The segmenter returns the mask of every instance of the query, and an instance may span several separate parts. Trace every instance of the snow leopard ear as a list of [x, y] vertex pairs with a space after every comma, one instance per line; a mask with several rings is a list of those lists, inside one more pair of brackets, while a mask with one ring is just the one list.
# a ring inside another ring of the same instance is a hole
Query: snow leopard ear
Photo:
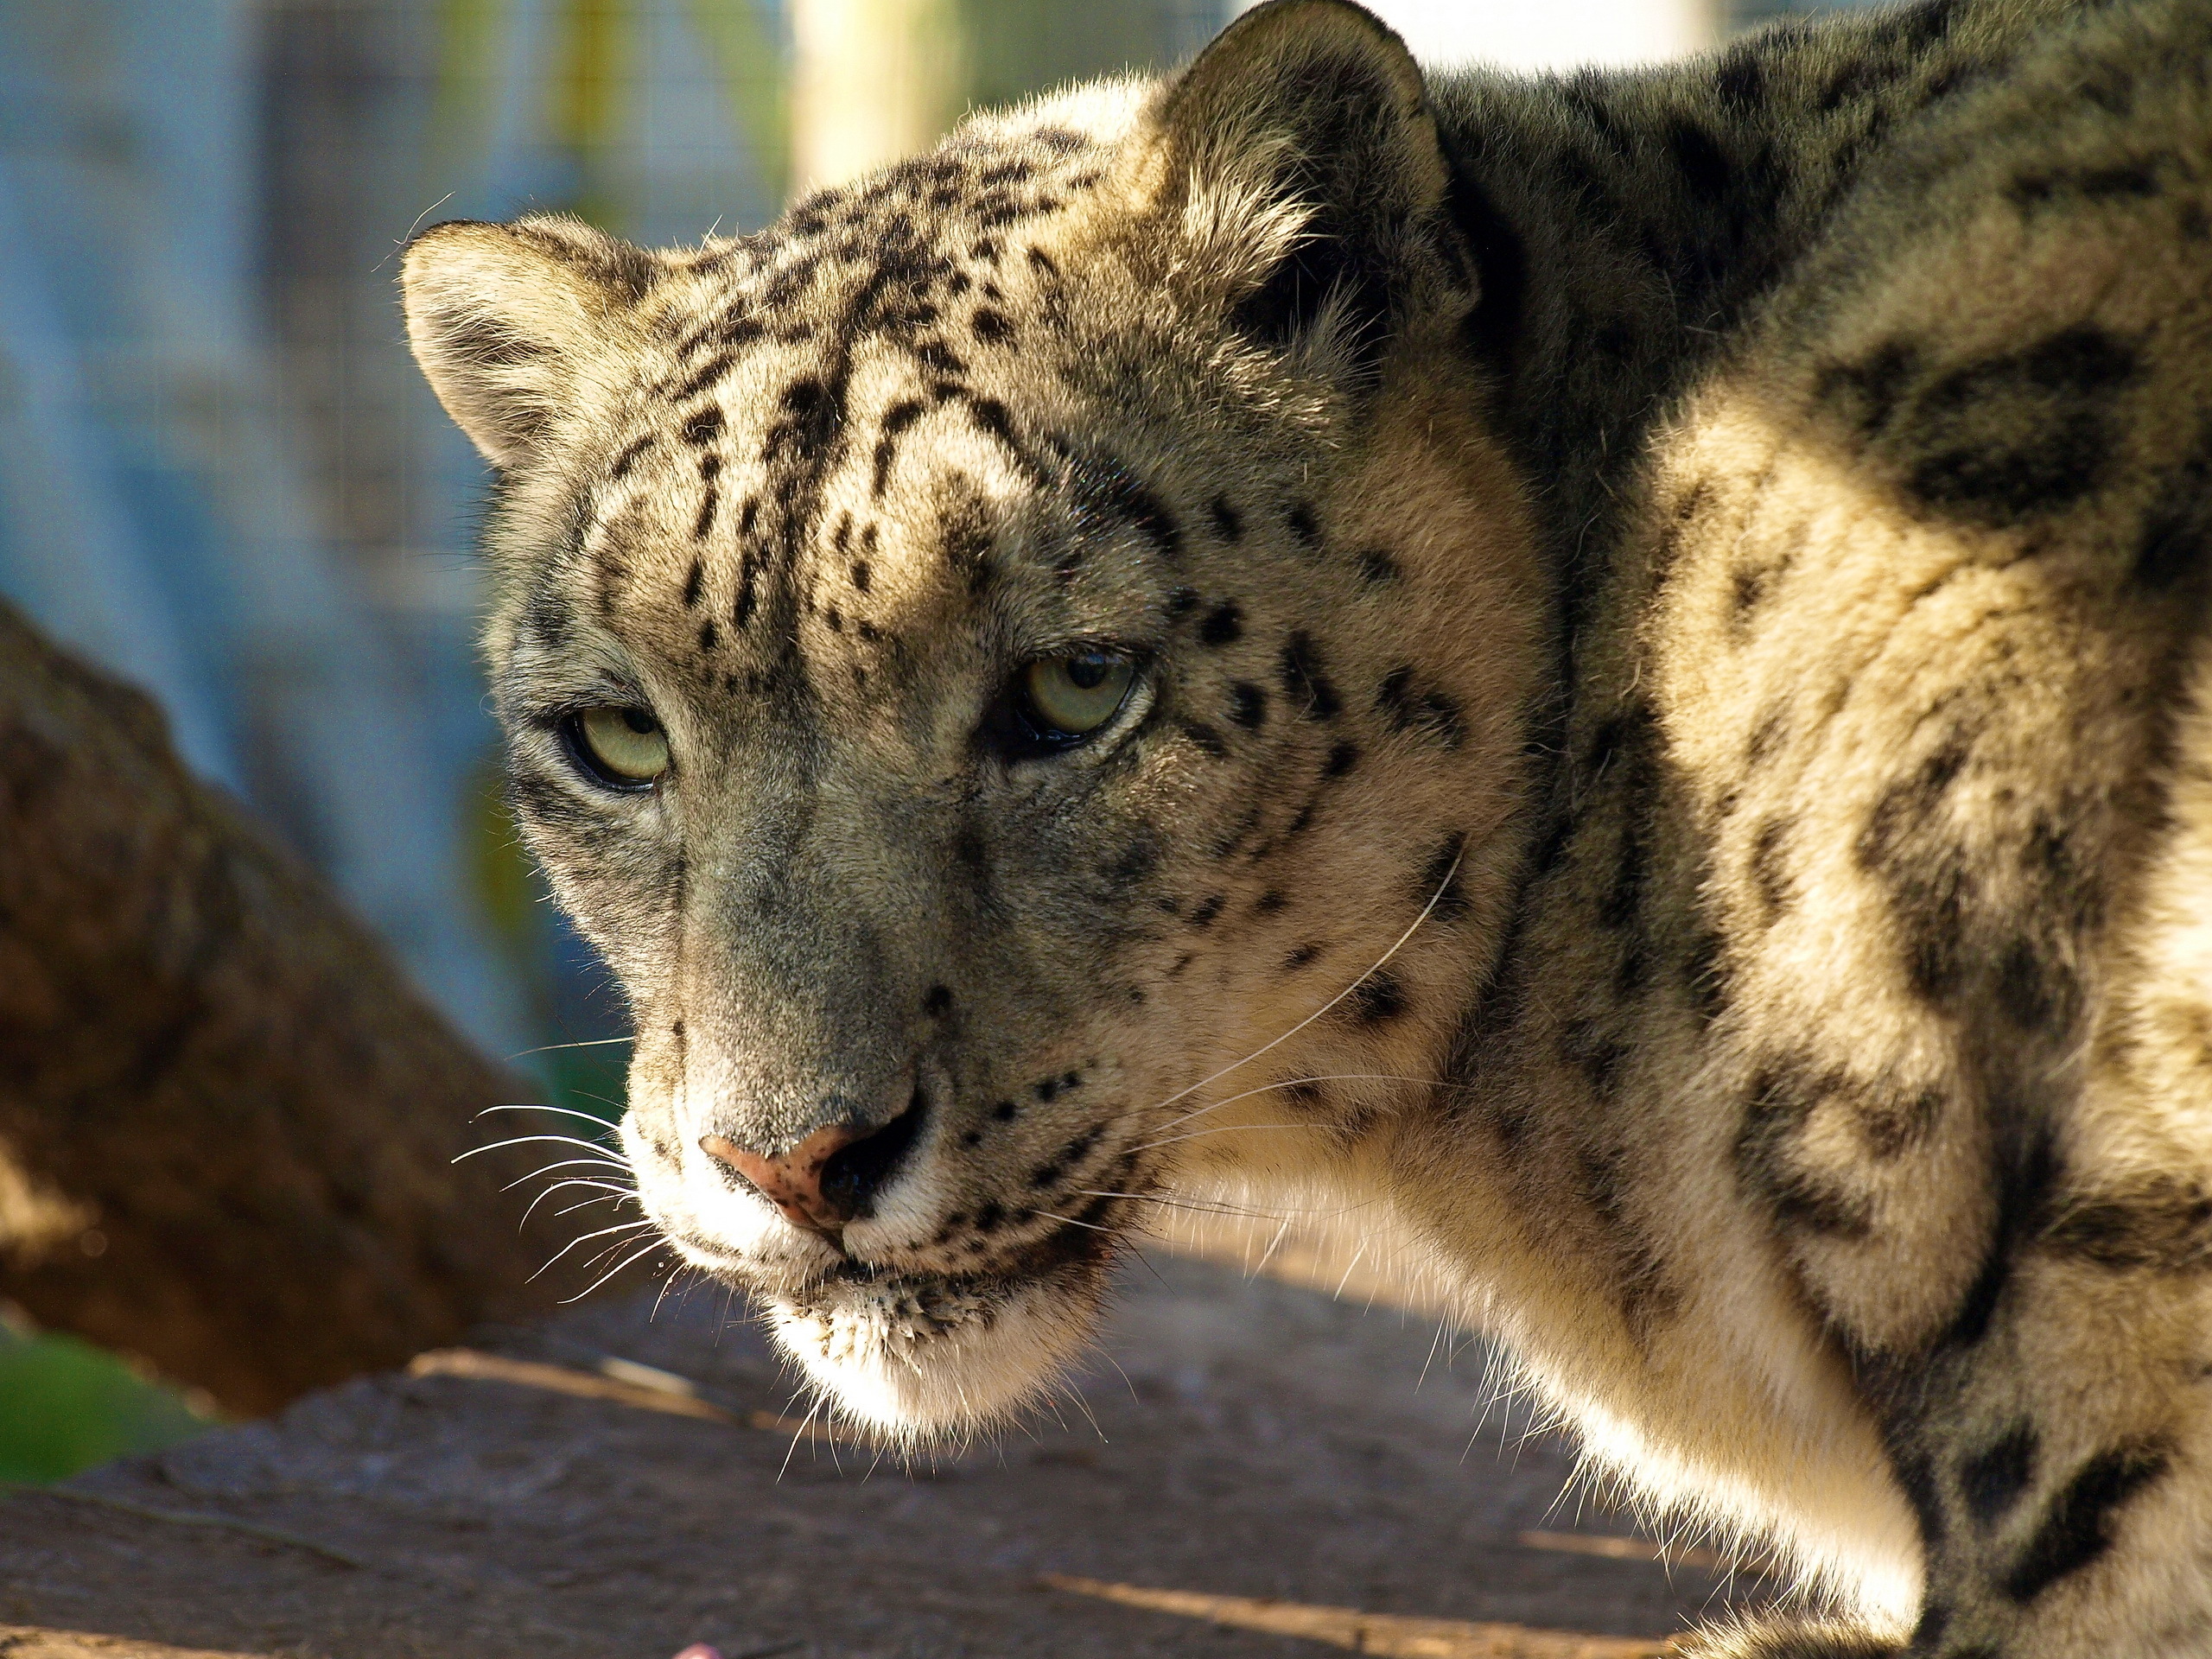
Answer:
[[1402, 40], [1378, 18], [1349, 0], [1269, 0], [1234, 21], [1162, 93], [1153, 109], [1161, 206], [1178, 209], [1196, 270], [1214, 272], [1238, 331], [1285, 346], [1325, 329], [1360, 367], [1372, 368], [1413, 296], [1408, 290], [1444, 266], [1465, 283], [1442, 209], [1451, 184], [1421, 71]]
[[505, 470], [527, 460], [578, 391], [580, 377], [593, 357], [626, 332], [634, 308], [658, 271], [653, 255], [564, 216], [531, 216], [510, 226], [459, 220], [434, 226], [411, 238], [404, 256], [401, 287], [412, 352], [444, 407], [489, 462]]

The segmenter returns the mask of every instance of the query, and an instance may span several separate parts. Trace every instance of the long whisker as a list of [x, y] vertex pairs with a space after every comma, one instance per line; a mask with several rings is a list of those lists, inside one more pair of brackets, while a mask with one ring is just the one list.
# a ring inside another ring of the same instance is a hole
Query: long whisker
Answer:
[[562, 1305], [567, 1305], [582, 1300], [611, 1280], [629, 1266], [664, 1247], [662, 1239], [655, 1238], [642, 1249], [627, 1257], [615, 1267], [601, 1275], [585, 1289], [569, 1297], [562, 1299]]
[[1159, 1195], [1084, 1189], [1076, 1189], [1076, 1195], [1105, 1198], [1118, 1198], [1205, 1213], [1252, 1219], [1274, 1218], [1271, 1213], [1245, 1207], [1182, 1198], [1173, 1198]]
[[530, 1276], [531, 1281], [541, 1276], [570, 1251], [591, 1240], [622, 1231], [632, 1231], [655, 1225], [650, 1219], [620, 1224], [581, 1236], [565, 1244], [535, 1273]]
[[512, 1146], [540, 1141], [549, 1141], [576, 1147], [586, 1152], [605, 1152], [604, 1146], [569, 1136], [548, 1134], [518, 1137], [473, 1148], [456, 1156], [450, 1161], [457, 1163], [469, 1157]]
[[1039, 1209], [1032, 1209], [1026, 1213], [1110, 1235], [1117, 1230]]
[[632, 1043], [635, 1039], [629, 1036], [598, 1039], [581, 1039], [543, 1046], [520, 1051], [507, 1057], [512, 1061], [534, 1055], [595, 1046]]
[[1287, 1079], [1262, 1085], [1185, 1113], [1153, 1127], [1154, 1132], [1167, 1129], [1220, 1108], [1272, 1090], [1294, 1088], [1304, 1085], [1341, 1081], [1384, 1081], [1442, 1089], [1464, 1089], [1466, 1085], [1456, 1085], [1438, 1080], [1390, 1074], [1326, 1074]]
[[[590, 1181], [586, 1178], [568, 1178], [551, 1185], [532, 1198], [518, 1224], [518, 1229], [526, 1224], [530, 1217], [543, 1201], [555, 1192], [574, 1185], [601, 1185], [606, 1192], [619, 1192], [632, 1199], [638, 1196], [635, 1186], [619, 1187], [611, 1183], [603, 1184]], [[564, 1215], [570, 1212], [565, 1209], [556, 1213]]]
[[1286, 1031], [1239, 1060], [1217, 1071], [1146, 1110], [1165, 1109], [1212, 1082], [1246, 1065], [1291, 1038], [1335, 1007], [1395, 956], [1428, 918], [1447, 891], [1465, 855], [1464, 847], [1455, 856], [1438, 886], [1415, 918], [1380, 957], [1332, 998]]
[[560, 1169], [581, 1166], [609, 1169], [626, 1175], [632, 1173], [626, 1162], [610, 1158], [599, 1157], [563, 1160], [549, 1164], [505, 1184], [500, 1190], [510, 1191], [529, 1180], [537, 1179]]
[[554, 1212], [556, 1217], [566, 1217], [592, 1205], [611, 1202], [636, 1201], [637, 1195], [633, 1189], [610, 1188], [601, 1196], [589, 1198], [566, 1206]]
[[1325, 1126], [1310, 1123], [1278, 1123], [1274, 1124], [1235, 1124], [1215, 1127], [1143, 1144], [1129, 1149], [1132, 1153], [1148, 1150], [1191, 1140], [1233, 1132], [1265, 1129], [1318, 1131]]
[[496, 1113], [519, 1111], [536, 1111], [578, 1118], [609, 1130], [614, 1129], [614, 1123], [602, 1116], [574, 1109], [532, 1103], [496, 1105], [483, 1109], [471, 1121]]

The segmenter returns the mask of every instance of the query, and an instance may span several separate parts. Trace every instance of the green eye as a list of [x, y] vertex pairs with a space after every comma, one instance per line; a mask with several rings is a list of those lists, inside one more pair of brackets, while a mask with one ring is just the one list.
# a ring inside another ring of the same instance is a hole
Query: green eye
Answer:
[[637, 708], [598, 707], [583, 710], [570, 718], [571, 742], [588, 767], [604, 781], [618, 787], [638, 787], [655, 782], [670, 766], [670, 753], [664, 731], [650, 713]]
[[1109, 721], [1126, 700], [1135, 674], [1134, 661], [1118, 653], [1094, 650], [1066, 657], [1039, 659], [1027, 666], [1020, 679], [1029, 719], [1040, 738], [1065, 741], [1089, 735]]

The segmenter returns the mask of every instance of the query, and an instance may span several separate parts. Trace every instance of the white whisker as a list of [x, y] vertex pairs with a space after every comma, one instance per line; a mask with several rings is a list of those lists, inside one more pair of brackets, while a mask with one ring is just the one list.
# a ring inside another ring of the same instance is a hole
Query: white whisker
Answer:
[[604, 1153], [606, 1147], [570, 1136], [547, 1134], [518, 1137], [473, 1148], [454, 1158], [451, 1162], [457, 1163], [469, 1157], [512, 1146], [540, 1141], [549, 1141], [576, 1147], [587, 1152]]
[[601, 1195], [569, 1205], [554, 1212], [556, 1217], [565, 1217], [593, 1205], [612, 1202], [635, 1202], [637, 1196], [632, 1190], [610, 1188]]
[[1465, 1088], [1438, 1080], [1390, 1074], [1322, 1074], [1287, 1079], [1260, 1085], [1154, 1126], [1154, 1132], [1167, 1129], [1220, 1108], [1269, 1090], [1340, 1081], [1367, 1081], [1392, 1082], [1441, 1089]]
[[572, 1250], [594, 1239], [624, 1231], [633, 1231], [655, 1225], [650, 1219], [621, 1224], [581, 1236], [565, 1244], [529, 1278], [532, 1281], [547, 1271]]
[[537, 1111], [577, 1118], [611, 1131], [616, 1127], [614, 1122], [600, 1115], [568, 1108], [531, 1103], [497, 1105], [483, 1109], [471, 1121], [496, 1113], [518, 1111]]
[[1140, 1145], [1129, 1149], [1132, 1154], [1216, 1135], [1262, 1129], [1319, 1131], [1325, 1126], [1309, 1123], [1277, 1123], [1274, 1124], [1236, 1124], [1215, 1127]]
[[599, 1039], [581, 1039], [548, 1045], [518, 1052], [506, 1057], [510, 1062], [534, 1055], [568, 1051], [587, 1047], [627, 1044], [635, 1041], [631, 1036]]
[[1112, 1235], [1116, 1230], [1091, 1224], [1039, 1209], [1033, 1209], [1026, 1212], [1032, 1215], [1052, 1219], [1068, 1224]]
[[[548, 1186], [532, 1198], [518, 1224], [518, 1230], [525, 1225], [537, 1207], [553, 1193], [569, 1186], [581, 1185], [597, 1186], [603, 1192], [614, 1192], [632, 1199], [638, 1198], [635, 1187], [620, 1187], [611, 1183], [593, 1182], [582, 1178], [569, 1178]], [[570, 1211], [566, 1209], [555, 1212], [559, 1215], [566, 1215]]]
[[567, 1305], [582, 1300], [611, 1280], [629, 1266], [663, 1247], [662, 1241], [658, 1238], [601, 1275], [585, 1289], [569, 1297], [563, 1299], [561, 1305]]
[[1432, 912], [1447, 891], [1465, 855], [1464, 847], [1452, 861], [1438, 886], [1415, 918], [1383, 954], [1333, 997], [1286, 1031], [1238, 1061], [1224, 1067], [1149, 1108], [1145, 1112], [1164, 1109], [1219, 1078], [1243, 1067], [1286, 1041], [1331, 1011], [1395, 956]]
[[626, 1162], [608, 1158], [580, 1158], [556, 1161], [518, 1177], [503, 1185], [501, 1191], [510, 1191], [529, 1180], [537, 1179], [560, 1169], [583, 1166], [609, 1169], [626, 1175], [632, 1173]]
[[1169, 1198], [1155, 1194], [1145, 1194], [1077, 1188], [1075, 1195], [1107, 1198], [1116, 1198], [1152, 1204], [1197, 1212], [1249, 1218], [1268, 1218], [1267, 1213], [1244, 1207], [1188, 1199]]

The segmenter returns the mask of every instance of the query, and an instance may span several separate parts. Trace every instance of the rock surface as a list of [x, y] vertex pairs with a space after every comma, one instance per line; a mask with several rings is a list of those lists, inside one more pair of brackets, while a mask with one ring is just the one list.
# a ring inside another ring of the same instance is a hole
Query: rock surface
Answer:
[[83, 1477], [63, 1496], [21, 1490], [0, 1496], [0, 1651], [15, 1659], [190, 1659], [208, 1654], [359, 1659], [663, 1659], [701, 1642], [730, 1659], [930, 1659], [954, 1656], [1287, 1656], [1346, 1649], [1453, 1659], [1626, 1659], [1662, 1639], [1765, 1589], [1759, 1579], [1635, 1558], [1628, 1522], [1568, 1492], [1572, 1452], [1485, 1395], [1484, 1351], [1410, 1312], [1355, 1303], [1212, 1263], [1157, 1253], [1133, 1269], [1104, 1351], [1065, 1399], [1017, 1434], [911, 1468], [861, 1446], [763, 1425], [805, 1410], [759, 1334], [713, 1290], [582, 1310], [549, 1325], [485, 1335], [467, 1351], [314, 1395], [283, 1414]]

